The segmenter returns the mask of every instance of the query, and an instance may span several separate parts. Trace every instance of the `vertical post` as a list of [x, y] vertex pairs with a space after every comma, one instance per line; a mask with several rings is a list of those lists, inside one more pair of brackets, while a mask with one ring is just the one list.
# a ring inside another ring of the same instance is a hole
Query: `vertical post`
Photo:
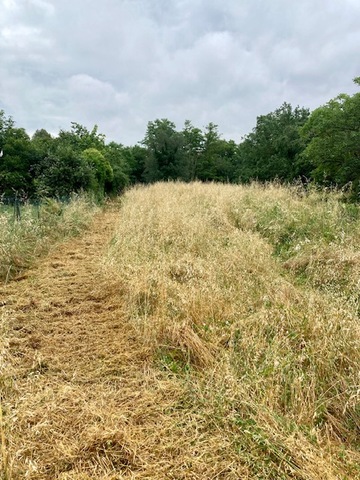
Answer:
[[21, 220], [21, 216], [20, 205], [17, 196], [15, 198], [14, 208], [14, 212], [15, 220], [19, 221]]

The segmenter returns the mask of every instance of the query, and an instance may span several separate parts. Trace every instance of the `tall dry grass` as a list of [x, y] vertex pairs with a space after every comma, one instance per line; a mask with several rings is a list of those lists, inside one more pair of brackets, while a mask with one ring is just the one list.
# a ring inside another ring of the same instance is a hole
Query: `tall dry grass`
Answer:
[[[359, 260], [357, 249], [360, 230], [359, 207], [343, 204], [337, 195], [275, 186], [244, 186], [163, 183], [131, 190], [124, 197], [116, 233], [110, 244], [105, 260], [105, 272], [108, 277], [115, 278], [124, 303], [124, 319], [131, 323], [158, 373], [157, 381], [173, 381], [181, 390], [171, 409], [166, 405], [166, 426], [158, 431], [162, 453], [175, 450], [190, 475], [169, 477], [180, 478], [202, 478], [311, 479], [360, 478], [359, 432], [360, 428], [360, 334], [358, 310]], [[156, 445], [151, 445], [152, 455], [160, 454]], [[146, 452], [147, 439], [140, 441]]]
[[32, 264], [34, 260], [49, 249], [53, 243], [72, 235], [77, 235], [88, 225], [96, 209], [94, 202], [86, 196], [73, 196], [69, 203], [61, 203], [55, 200], [44, 200], [40, 207], [36, 209], [30, 205], [26, 205], [21, 208], [21, 220], [16, 220], [12, 211], [3, 209], [0, 213], [0, 280], [8, 280], [22, 272]]

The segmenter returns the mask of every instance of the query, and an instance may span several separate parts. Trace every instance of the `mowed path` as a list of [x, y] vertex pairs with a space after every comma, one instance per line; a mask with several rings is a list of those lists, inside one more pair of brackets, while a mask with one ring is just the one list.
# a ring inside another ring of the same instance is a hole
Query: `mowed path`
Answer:
[[[81, 236], [54, 247], [48, 256], [21, 278], [0, 288], [0, 300], [5, 299], [1, 308], [7, 319], [9, 342], [5, 370], [8, 380], [4, 382], [2, 400], [7, 447], [2, 456], [10, 455], [6, 479], [82, 479], [161, 478], [158, 461], [152, 456], [160, 441], [157, 427], [161, 421], [161, 410], [171, 404], [174, 387], [160, 380], [152, 383], [146, 349], [125, 318], [121, 298], [121, 286], [104, 277], [101, 266], [103, 252], [112, 236], [119, 212], [110, 209], [97, 215], [91, 228]], [[171, 458], [167, 462], [171, 469]]]

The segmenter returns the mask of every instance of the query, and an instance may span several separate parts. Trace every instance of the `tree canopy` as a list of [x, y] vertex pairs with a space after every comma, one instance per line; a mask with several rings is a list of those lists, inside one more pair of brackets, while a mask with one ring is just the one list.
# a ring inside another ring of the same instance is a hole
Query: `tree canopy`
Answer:
[[[360, 92], [352, 95], [341, 94], [324, 105], [314, 110], [306, 123], [300, 131], [307, 144], [301, 157], [314, 164], [313, 175], [314, 179], [320, 183], [343, 186], [351, 181], [354, 191], [359, 191], [360, 173]], [[360, 76], [353, 81], [360, 85]]]
[[[72, 121], [69, 131], [61, 129], [56, 137], [43, 129], [39, 129], [30, 137], [23, 128], [16, 127], [14, 120], [0, 109], [0, 196], [21, 195], [25, 197], [38, 196], [64, 197], [79, 191], [89, 191], [97, 198], [121, 193], [128, 185], [141, 182], [149, 183], [163, 180], [237, 182], [280, 180], [290, 182], [299, 178], [307, 182], [312, 181], [327, 185], [343, 186], [351, 183], [353, 192], [360, 193], [360, 92], [352, 95], [341, 94], [313, 111], [285, 103], [274, 111], [258, 117], [254, 129], [238, 143], [222, 138], [217, 125], [211, 122], [203, 128], [195, 127], [190, 120], [186, 120], [182, 129], [178, 130], [173, 122], [166, 118], [149, 121], [143, 140], [136, 145], [128, 147], [113, 141], [107, 143], [105, 135], [99, 132], [96, 124], [92, 129]], [[353, 81], [360, 86], [360, 76]]]
[[304, 108], [296, 107], [294, 110], [290, 104], [284, 103], [280, 108], [266, 115], [258, 116], [256, 126], [250, 134], [246, 136], [240, 147], [240, 160], [238, 166], [238, 174], [240, 179], [246, 182], [251, 180], [268, 181], [276, 178], [285, 181], [290, 181], [302, 175], [309, 175], [309, 171], [303, 168], [299, 160], [299, 155], [303, 150], [305, 145], [300, 133], [299, 127], [303, 126], [309, 116], [309, 110]]

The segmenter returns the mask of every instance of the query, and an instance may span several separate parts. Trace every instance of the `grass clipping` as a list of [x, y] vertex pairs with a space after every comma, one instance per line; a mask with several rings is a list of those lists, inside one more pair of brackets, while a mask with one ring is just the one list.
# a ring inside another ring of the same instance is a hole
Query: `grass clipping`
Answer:
[[53, 243], [68, 237], [77, 235], [88, 226], [97, 208], [92, 200], [85, 195], [74, 195], [67, 204], [51, 199], [46, 199], [37, 207], [27, 204], [21, 207], [21, 218], [15, 219], [13, 208], [0, 205], [0, 281], [7, 281], [20, 274], [28, 268], [42, 255], [47, 252]]
[[[115, 235], [110, 244], [104, 263], [106, 276], [117, 280], [126, 318], [152, 359], [159, 381], [169, 381], [182, 387], [171, 409], [167, 406], [163, 431], [157, 426], [161, 445], [147, 443], [146, 436], [140, 441], [143, 458], [158, 457], [158, 478], [184, 478], [319, 479], [360, 478], [359, 430], [360, 426], [359, 385], [360, 343], [358, 309], [355, 285], [359, 285], [359, 258], [354, 252], [360, 230], [357, 207], [344, 206], [335, 194], [306, 193], [274, 185], [269, 187], [164, 183], [132, 189], [125, 195]], [[168, 471], [159, 460], [175, 450], [177, 460]]]

